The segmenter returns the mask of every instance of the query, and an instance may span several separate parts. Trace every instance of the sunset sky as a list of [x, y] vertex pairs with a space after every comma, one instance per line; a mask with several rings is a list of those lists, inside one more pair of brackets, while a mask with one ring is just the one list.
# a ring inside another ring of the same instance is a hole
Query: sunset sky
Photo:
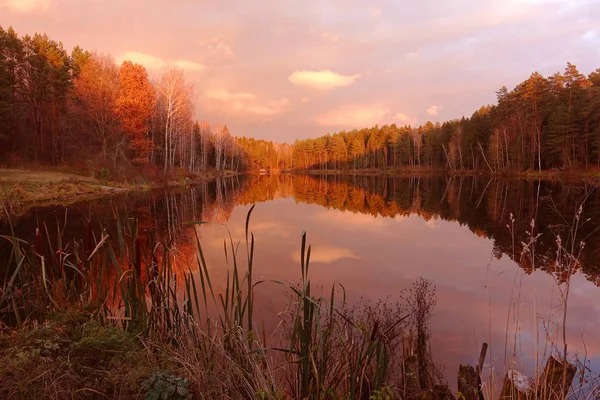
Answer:
[[129, 59], [144, 65], [152, 77], [157, 77], [164, 66], [173, 65], [184, 69], [195, 89], [196, 119], [227, 124], [234, 135], [290, 142], [297, 138], [320, 136], [325, 133], [386, 123], [411, 124], [447, 120], [470, 114], [482, 105], [495, 102], [495, 91], [503, 85], [511, 89], [535, 70], [547, 75], [564, 69], [567, 61], [574, 63], [584, 75], [600, 66], [600, 0], [466, 0], [374, 1], [338, 0], [331, 1], [131, 0], [0, 0], [0, 25], [5, 28], [12, 25], [20, 35], [46, 32], [52, 39], [62, 41], [69, 51], [75, 46], [110, 54], [118, 61]]

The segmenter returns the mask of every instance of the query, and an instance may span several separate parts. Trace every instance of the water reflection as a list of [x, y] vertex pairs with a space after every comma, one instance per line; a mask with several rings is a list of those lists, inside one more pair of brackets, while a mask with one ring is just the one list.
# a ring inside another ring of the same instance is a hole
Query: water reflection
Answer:
[[[563, 282], [566, 278], [565, 271], [558, 271], [556, 264], [556, 238], [561, 235], [565, 248], [584, 239], [586, 245], [581, 256], [580, 268], [589, 280], [599, 285], [599, 268], [600, 242], [599, 225], [593, 221], [600, 221], [600, 193], [592, 187], [584, 185], [565, 185], [558, 182], [491, 179], [472, 177], [430, 177], [392, 178], [380, 176], [255, 176], [240, 201], [245, 204], [292, 196], [297, 202], [320, 205], [326, 208], [400, 220], [414, 214], [423, 217], [430, 227], [435, 227], [437, 220], [455, 222], [468, 227], [476, 236], [493, 240], [493, 252], [497, 259], [507, 254], [517, 262], [530, 274], [535, 267], [555, 274]], [[528, 243], [531, 235], [537, 236], [534, 266], [529, 257], [521, 257], [524, 243]], [[372, 225], [377, 220], [356, 216], [343, 216], [339, 222], [354, 224]], [[584, 203], [577, 236], [573, 238], [572, 231], [578, 207]], [[535, 227], [531, 227], [531, 220], [535, 220]]]
[[[493, 361], [499, 375], [513, 351], [521, 368], [531, 373], [537, 357], [543, 363], [545, 344], [562, 340], [557, 329], [562, 318], [558, 285], [570, 276], [556, 265], [556, 236], [560, 235], [565, 244], [586, 242], [577, 268], [571, 270], [571, 293], [569, 301], [567, 338], [571, 352], [584, 351], [594, 360], [600, 355], [600, 340], [594, 337], [600, 323], [598, 260], [600, 236], [596, 231], [600, 217], [600, 196], [590, 187], [547, 182], [488, 179], [473, 177], [426, 177], [400, 178], [356, 176], [314, 176], [268, 175], [229, 178], [184, 190], [154, 192], [148, 195], [132, 194], [69, 206], [65, 238], [83, 236], [89, 221], [96, 228], [105, 227], [109, 233], [114, 230], [114, 214], [123, 219], [137, 217], [141, 233], [155, 232], [157, 239], [170, 244], [185, 267], [194, 266], [196, 257], [195, 232], [200, 237], [216, 288], [226, 275], [228, 266], [223, 251], [223, 241], [228, 238], [228, 230], [219, 224], [189, 225], [187, 221], [208, 221], [226, 223], [235, 242], [243, 240], [245, 219], [251, 204], [258, 203], [252, 217], [251, 228], [256, 238], [255, 278], [298, 282], [300, 233], [305, 229], [313, 246], [311, 274], [313, 282], [322, 286], [325, 294], [335, 280], [343, 283], [350, 299], [398, 297], [419, 275], [432, 280], [437, 284], [438, 304], [432, 324], [434, 358], [444, 366], [449, 380], [453, 383], [459, 363], [475, 363], [481, 341], [490, 341]], [[12, 217], [16, 235], [30, 241], [41, 221], [46, 221], [50, 233], [64, 222], [65, 209], [59, 207], [34, 208], [24, 215]], [[258, 287], [256, 297], [266, 323], [288, 301], [280, 286], [266, 284]], [[521, 256], [523, 246], [532, 234], [531, 220], [536, 220], [532, 235], [538, 236], [533, 259]], [[577, 238], [570, 234], [578, 208], [585, 197]], [[10, 232], [5, 218], [0, 224], [1, 234]], [[0, 252], [7, 252], [6, 244], [0, 242]]]

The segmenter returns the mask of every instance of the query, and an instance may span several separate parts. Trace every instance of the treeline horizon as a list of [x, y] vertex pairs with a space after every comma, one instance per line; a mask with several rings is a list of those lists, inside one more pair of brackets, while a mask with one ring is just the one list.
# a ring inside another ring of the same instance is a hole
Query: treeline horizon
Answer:
[[409, 170], [484, 171], [499, 173], [530, 170], [581, 169], [600, 166], [600, 68], [585, 76], [570, 62], [564, 71], [545, 77], [537, 72], [511, 90], [504, 87], [497, 91], [497, 104], [483, 106], [470, 116], [435, 124], [430, 121], [418, 126], [392, 124], [329, 134], [313, 139], [298, 140], [290, 144], [231, 135], [227, 125], [196, 120], [192, 86], [186, 82], [184, 70], [166, 67], [158, 79], [150, 79], [144, 66], [126, 60], [119, 66], [111, 56], [85, 50], [77, 45], [69, 54], [61, 44], [42, 34], [19, 36], [11, 29], [0, 28], [0, 166], [25, 166], [31, 164], [66, 166], [93, 174], [111, 173], [129, 175], [150, 172], [166, 174], [175, 169], [184, 169], [192, 172], [257, 170], [262, 169], [330, 170], [351, 171], [365, 169], [388, 170]]
[[261, 168], [268, 163], [271, 167], [288, 168], [285, 160], [291, 160], [291, 147], [261, 140], [233, 137], [226, 125], [195, 120], [193, 98], [193, 87], [187, 83], [184, 71], [173, 67], [165, 68], [158, 79], [150, 79], [146, 70], [142, 65], [126, 60], [119, 66], [110, 55], [87, 51], [76, 45], [69, 54], [61, 42], [54, 41], [44, 34], [25, 35], [21, 37], [10, 27], [6, 30], [0, 27], [0, 166], [20, 166], [35, 164], [55, 166], [66, 165], [78, 170], [102, 175], [106, 172], [128, 176], [147, 172], [168, 173], [174, 169], [181, 168], [194, 172], [231, 170], [236, 171], [252, 168]]
[[496, 92], [498, 104], [483, 106], [470, 116], [435, 124], [430, 121], [416, 127], [410, 125], [400, 126], [394, 124], [334, 133], [313, 139], [298, 140], [294, 143], [293, 166], [298, 169], [339, 170], [421, 168], [453, 171], [484, 170], [494, 173], [531, 170], [570, 169], [600, 167], [600, 68], [585, 76], [578, 71], [575, 65], [568, 63], [565, 70], [546, 77], [536, 71], [510, 91], [504, 86]]

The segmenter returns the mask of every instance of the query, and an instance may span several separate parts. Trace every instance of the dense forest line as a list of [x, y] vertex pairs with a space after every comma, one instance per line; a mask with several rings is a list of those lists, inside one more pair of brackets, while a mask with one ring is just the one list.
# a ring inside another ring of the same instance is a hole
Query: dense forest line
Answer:
[[166, 173], [178, 167], [198, 173], [209, 170], [308, 169], [331, 170], [387, 169], [479, 170], [497, 173], [528, 170], [581, 169], [600, 165], [600, 68], [585, 77], [569, 62], [564, 72], [545, 77], [536, 72], [509, 92], [505, 86], [497, 92], [498, 104], [482, 107], [469, 117], [440, 123], [428, 122], [418, 127], [390, 125], [340, 132], [313, 139], [297, 140], [293, 145], [233, 136], [226, 125], [196, 120], [192, 86], [187, 83], [183, 70], [166, 67], [158, 79], [151, 80], [143, 66], [125, 60], [120, 66], [108, 55], [87, 51], [77, 46], [69, 53], [61, 43], [39, 34], [19, 37], [11, 27], [5, 30], [0, 27], [0, 164], [6, 166], [25, 166], [29, 164], [64, 165], [89, 173], [109, 170], [115, 173], [147, 171]]
[[537, 72], [510, 91], [504, 86], [497, 93], [497, 104], [482, 107], [470, 116], [441, 123], [428, 122], [417, 127], [407, 126], [387, 125], [358, 130], [343, 131], [314, 139], [299, 140], [294, 143], [293, 162], [297, 169], [335, 170], [421, 168], [451, 170], [484, 170], [495, 173], [511, 171], [560, 169], [582, 169], [600, 165], [600, 68], [586, 76], [579, 72], [575, 65], [568, 63], [564, 73], [556, 73], [546, 78]]
[[40, 34], [19, 37], [12, 28], [0, 28], [0, 165], [21, 166], [33, 163], [52, 166], [65, 165], [87, 172], [97, 172], [104, 170], [122, 173], [129, 170], [134, 173], [143, 167], [145, 172], [154, 170], [165, 173], [175, 168], [182, 168], [196, 172], [210, 170], [240, 170], [248, 168], [289, 168], [285, 160], [291, 159], [290, 145], [278, 145], [266, 141], [233, 137], [225, 125], [194, 120], [193, 87], [187, 83], [183, 69], [165, 68], [160, 79], [150, 80], [145, 67], [125, 60], [120, 66], [110, 56], [92, 52], [76, 47], [69, 53], [62, 44]]

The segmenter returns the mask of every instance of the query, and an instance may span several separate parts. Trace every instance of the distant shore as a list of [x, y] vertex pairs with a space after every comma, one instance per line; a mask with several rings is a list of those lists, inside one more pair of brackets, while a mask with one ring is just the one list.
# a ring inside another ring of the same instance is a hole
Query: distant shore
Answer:
[[581, 181], [594, 184], [600, 184], [600, 169], [596, 168], [584, 169], [562, 170], [546, 170], [506, 171], [494, 172], [483, 170], [451, 170], [426, 168], [376, 169], [370, 168], [368, 169], [356, 169], [352, 170], [334, 169], [312, 169], [306, 170], [294, 169], [281, 172], [303, 175], [348, 175], [371, 176], [409, 176], [432, 175], [467, 176], [476, 176], [489, 177], [508, 178], [532, 180], [552, 180]]

